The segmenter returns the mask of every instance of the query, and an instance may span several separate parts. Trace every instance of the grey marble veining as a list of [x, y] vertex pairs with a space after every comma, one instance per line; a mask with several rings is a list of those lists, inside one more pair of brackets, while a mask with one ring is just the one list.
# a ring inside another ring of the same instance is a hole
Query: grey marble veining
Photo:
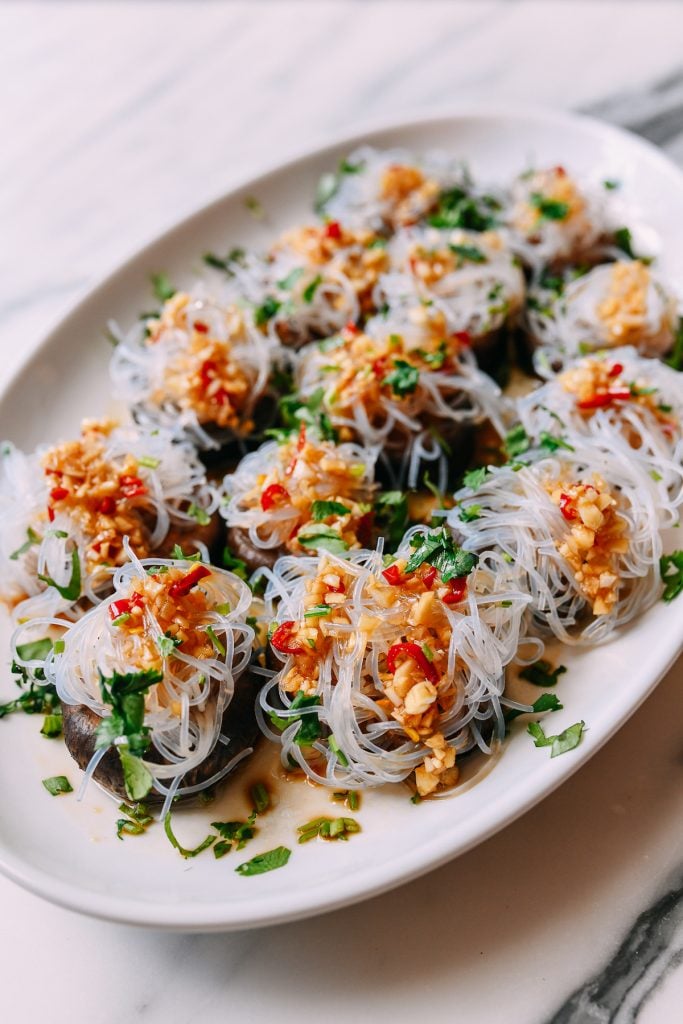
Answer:
[[[350, 0], [247, 2], [29, 3], [0, 4], [0, 385], [65, 309], [129, 252], [234, 181], [334, 131], [349, 131], [365, 119], [409, 117], [468, 100], [539, 102], [584, 110], [639, 131], [683, 164], [683, 5], [673, 2], [489, 2], [485, 0], [357, 3]], [[683, 718], [678, 667], [605, 749], [557, 794], [477, 850], [396, 892], [314, 921], [237, 936], [183, 936], [137, 931], [77, 917], [43, 903], [0, 878], [4, 925], [0, 933], [3, 1008], [9, 1019], [109, 1024], [138, 1019], [160, 1024], [298, 1021], [311, 1005], [356, 1021], [410, 1022], [428, 1013], [431, 1019], [482, 1024], [669, 1024], [683, 1019], [682, 782]], [[59, 983], [37, 984], [37, 972]]]

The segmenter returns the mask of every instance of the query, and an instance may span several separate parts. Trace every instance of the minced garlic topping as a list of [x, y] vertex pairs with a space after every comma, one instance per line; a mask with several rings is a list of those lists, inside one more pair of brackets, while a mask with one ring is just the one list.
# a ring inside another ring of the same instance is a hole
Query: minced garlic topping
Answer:
[[597, 316], [605, 327], [610, 345], [637, 345], [642, 338], [648, 315], [648, 292], [651, 280], [650, 271], [641, 261], [615, 262], [611, 269], [608, 290], [596, 309]]
[[[415, 310], [411, 319], [422, 318], [419, 342], [412, 343], [402, 334], [389, 334], [380, 338], [368, 336], [355, 328], [346, 327], [340, 334], [342, 344], [328, 351], [324, 380], [329, 382], [325, 402], [340, 416], [353, 416], [353, 409], [357, 402], [362, 402], [371, 423], [382, 422], [385, 416], [384, 403], [387, 397], [397, 401], [406, 400], [408, 404], [417, 386], [417, 376], [412, 384], [403, 366], [405, 384], [393, 375], [405, 363], [418, 372], [438, 371], [446, 373], [455, 373], [463, 341], [447, 330], [444, 317], [430, 315], [422, 308]], [[340, 432], [344, 441], [350, 439], [344, 429]]]
[[404, 226], [414, 223], [427, 213], [437, 202], [441, 189], [440, 185], [435, 180], [427, 178], [417, 167], [401, 165], [392, 165], [384, 171], [380, 183], [380, 198], [391, 205], [391, 213], [389, 219], [393, 227]]
[[64, 512], [72, 519], [87, 540], [87, 569], [91, 570], [98, 565], [120, 565], [126, 560], [122, 539], [127, 535], [135, 555], [142, 558], [149, 554], [148, 541], [149, 535], [137, 500], [149, 492], [138, 474], [138, 463], [131, 454], [115, 464], [104, 458], [106, 438], [115, 425], [110, 422], [84, 421], [81, 438], [60, 445], [48, 451], [42, 458], [42, 464], [50, 485], [48, 518], [53, 519], [56, 512]]
[[353, 231], [335, 222], [324, 225], [302, 227], [286, 233], [274, 248], [274, 254], [280, 249], [290, 249], [299, 254], [307, 266], [314, 268], [328, 268], [341, 271], [351, 283], [357, 295], [363, 314], [373, 310], [372, 292], [380, 276], [389, 269], [389, 259], [383, 240], [376, 234], [367, 230]]
[[[543, 224], [551, 222], [566, 224], [572, 222], [572, 231], [582, 220], [587, 222], [586, 213], [586, 202], [575, 183], [562, 167], [556, 167], [535, 172], [523, 181], [527, 198], [516, 205], [514, 212], [514, 224], [520, 232], [532, 238]], [[548, 217], [544, 212], [543, 204], [533, 198], [540, 196], [541, 200], [568, 207], [562, 216]]]
[[[310, 553], [311, 549], [299, 543], [299, 536], [306, 537], [306, 526], [323, 523], [337, 533], [348, 549], [357, 549], [372, 544], [372, 502], [376, 487], [365, 480], [365, 465], [361, 462], [353, 462], [341, 456], [335, 443], [310, 439], [304, 427], [298, 436], [294, 435], [278, 448], [276, 465], [267, 473], [259, 475], [252, 489], [240, 498], [240, 507], [270, 509], [290, 508], [296, 518], [294, 524], [288, 519], [286, 524], [288, 533], [285, 545], [294, 554]], [[313, 520], [313, 506], [316, 501], [334, 502], [346, 508], [347, 512], [338, 511]]]
[[627, 523], [619, 514], [617, 499], [612, 495], [605, 482], [598, 474], [594, 474], [592, 484], [574, 482], [554, 481], [546, 484], [546, 489], [554, 504], [560, 508], [568, 527], [566, 537], [557, 545], [559, 553], [568, 561], [581, 591], [591, 605], [594, 615], [609, 614], [616, 601], [621, 580], [619, 569], [620, 556], [628, 551]]
[[148, 344], [163, 343], [163, 331], [174, 328], [191, 332], [188, 344], [168, 361], [164, 369], [163, 385], [150, 397], [153, 402], [160, 405], [169, 400], [175, 402], [180, 409], [194, 411], [200, 424], [214, 424], [223, 429], [240, 429], [246, 433], [254, 427], [251, 422], [242, 422], [242, 415], [251, 393], [252, 379], [233, 357], [232, 345], [245, 340], [244, 322], [240, 312], [236, 309], [226, 311], [226, 329], [228, 340], [211, 337], [208, 324], [197, 318], [189, 319], [187, 307], [192, 298], [185, 293], [176, 293], [165, 305], [159, 320], [149, 322]]
[[583, 417], [588, 418], [600, 408], [612, 407], [626, 401], [647, 409], [658, 419], [668, 433], [676, 424], [675, 418], [662, 409], [658, 396], [658, 389], [645, 379], [627, 380], [624, 374], [624, 368], [620, 363], [610, 360], [588, 357], [560, 375], [558, 379], [564, 390], [576, 397], [577, 408]]
[[[458, 244], [458, 235], [454, 235], [454, 243], [449, 245], [429, 246], [414, 244], [409, 252], [408, 263], [412, 274], [428, 287], [435, 285], [445, 277], [464, 266], [472, 267], [479, 263], [486, 263], [488, 252], [499, 252], [503, 246], [502, 238], [495, 232], [488, 231], [480, 234], [474, 240], [471, 235], [464, 235]], [[468, 250], [472, 250], [469, 257]]]
[[[304, 608], [308, 611], [329, 607], [329, 614], [311, 616], [291, 625], [285, 643], [293, 655], [293, 664], [284, 677], [281, 687], [291, 695], [301, 691], [308, 695], [316, 692], [321, 664], [330, 654], [333, 644], [341, 645], [340, 653], [347, 656], [355, 650], [365, 657], [372, 649], [373, 641], [386, 648], [387, 628], [391, 634], [388, 654], [379, 654], [378, 665], [379, 689], [366, 660], [365, 690], [385, 712], [398, 722], [411, 740], [424, 744], [430, 751], [415, 773], [418, 792], [421, 796], [456, 782], [455, 751], [439, 729], [439, 718], [453, 707], [457, 693], [457, 682], [448, 673], [448, 655], [451, 633], [443, 598], [457, 604], [463, 595], [454, 595], [452, 584], [443, 584], [435, 570], [426, 563], [404, 578], [405, 560], [397, 560], [391, 568], [402, 578], [398, 584], [391, 585], [382, 578], [369, 577], [362, 596], [366, 608], [347, 640], [335, 638], [335, 624], [346, 625], [351, 621], [345, 604], [357, 578], [323, 558], [318, 575], [308, 582]], [[402, 648], [416, 644], [423, 657], [418, 661], [401, 650], [396, 656], [392, 672], [388, 659], [395, 644]], [[354, 590], [356, 605], [361, 598]]]
[[[136, 666], [136, 670], [160, 669], [163, 661], [160, 643], [165, 638], [169, 641], [167, 657], [172, 657], [174, 649], [198, 660], [214, 658], [217, 654], [210, 637], [204, 629], [198, 628], [205, 620], [208, 612], [213, 611], [202, 585], [209, 577], [202, 578], [184, 594], [174, 593], [174, 588], [181, 586], [199, 563], [181, 568], [172, 566], [166, 571], [143, 578], [135, 577], [131, 582], [126, 598], [118, 598], [110, 608], [110, 615], [113, 619], [113, 628], [122, 642], [122, 658]], [[145, 621], [145, 611], [150, 611], [159, 624], [160, 632], [156, 634]], [[175, 702], [170, 707], [177, 716], [181, 714], [180, 702]], [[186, 669], [176, 662], [173, 670], [181, 672]], [[158, 688], [156, 697], [164, 697], [163, 688]]]

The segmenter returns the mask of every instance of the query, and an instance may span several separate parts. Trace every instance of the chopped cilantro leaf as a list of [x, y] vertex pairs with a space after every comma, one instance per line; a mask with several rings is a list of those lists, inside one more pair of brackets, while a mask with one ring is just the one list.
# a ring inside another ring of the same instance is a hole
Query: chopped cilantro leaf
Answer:
[[176, 290], [165, 273], [152, 274], [151, 280], [155, 296], [160, 303], [164, 303], [170, 299], [176, 294]]
[[662, 556], [660, 560], [660, 573], [664, 586], [664, 591], [662, 596], [662, 600], [668, 603], [674, 600], [683, 590], [683, 550], [678, 550], [666, 555]]
[[551, 746], [551, 759], [577, 747], [581, 740], [585, 726], [585, 722], [581, 721], [570, 726], [561, 733], [553, 736], [546, 736], [542, 728], [538, 722], [533, 722], [528, 725], [527, 730], [534, 740], [535, 747]]
[[467, 471], [463, 477], [463, 485], [473, 490], [477, 489], [482, 485], [488, 474], [488, 469], [482, 466], [475, 469]]
[[545, 448], [549, 451], [554, 452], [561, 448], [570, 451], [576, 450], [563, 437], [551, 434], [544, 431], [539, 435], [539, 446]]
[[307, 304], [311, 304], [318, 288], [322, 282], [322, 275], [316, 275], [303, 291], [302, 294], [303, 301]]
[[507, 432], [504, 442], [504, 450], [510, 460], [529, 450], [530, 444], [530, 440], [523, 426], [519, 424]]
[[348, 543], [343, 540], [339, 531], [333, 529], [322, 524], [311, 524], [305, 528], [305, 532], [297, 533], [297, 541], [301, 546], [315, 550], [323, 549], [335, 554], [348, 550]]
[[478, 562], [478, 556], [474, 554], [463, 550], [455, 545], [453, 538], [443, 529], [417, 534], [411, 540], [414, 550], [404, 569], [405, 575], [414, 572], [422, 563], [427, 562], [439, 570], [444, 584], [453, 578], [464, 577], [472, 571]]
[[554, 200], [544, 196], [540, 193], [532, 193], [530, 197], [530, 205], [535, 208], [538, 212], [540, 219], [545, 220], [564, 220], [567, 216], [569, 212], [569, 204], [565, 202]]
[[488, 261], [482, 250], [475, 246], [456, 244], [449, 244], [449, 248], [453, 253], [461, 258], [461, 261], [466, 261], [476, 263], [484, 263]]
[[555, 669], [551, 663], [544, 659], [540, 659], [534, 663], [525, 667], [519, 674], [521, 678], [537, 686], [541, 687], [556, 686], [560, 675], [564, 674], [567, 670], [564, 665], [560, 665]]
[[341, 503], [336, 501], [317, 500], [312, 503], [312, 518], [314, 522], [322, 522], [327, 518], [333, 516], [340, 516], [351, 513], [350, 509]]
[[55, 588], [63, 599], [73, 602], [79, 598], [81, 593], [81, 574], [80, 559], [78, 551], [75, 547], [71, 553], [71, 575], [68, 583], [64, 586], [57, 584], [50, 576], [38, 574], [38, 578], [47, 585]]
[[283, 846], [279, 847], [261, 854], [257, 855], [250, 860], [241, 864], [235, 869], [237, 873], [243, 876], [252, 876], [260, 874], [283, 867], [287, 864], [291, 855], [291, 850]]
[[172, 845], [180, 854], [184, 859], [195, 857], [212, 845], [216, 838], [214, 835], [208, 835], [197, 847], [190, 849], [184, 848], [179, 842], [173, 831], [171, 823], [171, 813], [169, 810], [164, 819], [164, 829], [167, 837]]
[[17, 549], [10, 554], [9, 558], [15, 561], [25, 554], [34, 545], [41, 543], [42, 538], [29, 526], [27, 529], [27, 540]]
[[394, 359], [394, 368], [382, 381], [382, 385], [388, 385], [396, 395], [403, 397], [414, 392], [418, 386], [419, 378], [419, 371], [416, 367], [404, 360], [400, 359]]
[[42, 780], [43, 785], [50, 795], [54, 796], [73, 792], [73, 788], [66, 776], [61, 775], [47, 778]]
[[258, 327], [266, 324], [271, 318], [277, 314], [281, 307], [281, 303], [273, 296], [266, 296], [262, 304], [255, 309], [254, 314], [254, 321]]

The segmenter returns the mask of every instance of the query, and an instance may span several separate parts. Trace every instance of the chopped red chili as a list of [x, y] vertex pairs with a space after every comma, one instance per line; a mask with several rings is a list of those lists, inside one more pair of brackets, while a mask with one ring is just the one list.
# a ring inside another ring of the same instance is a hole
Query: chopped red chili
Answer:
[[332, 239], [337, 240], [341, 239], [341, 228], [339, 223], [335, 221], [330, 221], [326, 226], [325, 233], [327, 237]]
[[443, 596], [443, 602], [448, 605], [459, 603], [463, 598], [465, 594], [467, 586], [467, 581], [466, 577], [459, 577], [449, 580], [449, 591]]
[[196, 584], [202, 579], [211, 575], [211, 570], [204, 565], [198, 564], [181, 579], [171, 584], [168, 591], [169, 597], [176, 598], [187, 596]]
[[353, 321], [349, 321], [344, 325], [343, 331], [353, 335], [360, 333], [360, 330], [357, 326]]
[[112, 602], [109, 607], [109, 614], [111, 619], [114, 620], [123, 614], [130, 614], [131, 610], [136, 607], [143, 607], [144, 601], [141, 595], [136, 592], [134, 592], [129, 599], [123, 598]]
[[50, 492], [50, 497], [52, 501], [57, 501], [61, 500], [65, 498], [70, 494], [69, 490], [63, 487], [54, 487]]
[[399, 585], [404, 582], [404, 578], [400, 570], [396, 564], [392, 564], [382, 571], [382, 575], [386, 581], [388, 583], [393, 586]]
[[433, 566], [429, 565], [422, 574], [422, 579], [428, 590], [431, 590], [437, 575], [437, 569]]
[[631, 398], [631, 392], [627, 389], [613, 390], [606, 392], [599, 393], [589, 398], [578, 402], [578, 408], [583, 409], [596, 409], [609, 405], [614, 401], [624, 401]]
[[275, 630], [271, 638], [271, 644], [275, 650], [287, 654], [296, 654], [303, 652], [303, 647], [300, 642], [291, 640], [296, 627], [295, 621], [285, 621]]
[[619, 376], [623, 372], [624, 368], [621, 363], [614, 363], [610, 369], [608, 375], [611, 378]]
[[55, 517], [55, 513], [53, 508], [49, 506], [47, 508], [48, 518], [50, 522], [54, 522]]
[[194, 321], [194, 329], [195, 331], [206, 335], [209, 331], [208, 325], [200, 321]]
[[466, 347], [470, 347], [472, 344], [472, 339], [471, 334], [467, 331], [458, 331], [453, 333], [453, 337], [461, 344]]
[[139, 477], [127, 474], [120, 476], [120, 488], [123, 495], [128, 498], [140, 496], [148, 493], [148, 489]]
[[562, 514], [566, 520], [571, 521], [576, 519], [577, 513], [573, 506], [571, 497], [565, 493], [562, 493], [560, 497], [559, 507]]
[[306, 424], [301, 422], [298, 439], [295, 451], [290, 463], [285, 472], [285, 476], [291, 476], [293, 473], [301, 453], [306, 443]]
[[260, 498], [260, 503], [263, 510], [266, 511], [272, 508], [279, 503], [285, 500], [289, 499], [290, 495], [286, 488], [279, 484], [275, 483], [265, 488]]
[[112, 515], [116, 509], [116, 500], [111, 496], [105, 496], [100, 502], [97, 507], [97, 511], [104, 515]]
[[399, 657], [410, 658], [415, 662], [423, 673], [426, 679], [433, 683], [438, 682], [439, 675], [434, 664], [429, 661], [421, 648], [418, 644], [411, 642], [403, 642], [392, 645], [387, 653], [387, 668], [389, 672], [393, 674], [397, 668], [397, 660]]

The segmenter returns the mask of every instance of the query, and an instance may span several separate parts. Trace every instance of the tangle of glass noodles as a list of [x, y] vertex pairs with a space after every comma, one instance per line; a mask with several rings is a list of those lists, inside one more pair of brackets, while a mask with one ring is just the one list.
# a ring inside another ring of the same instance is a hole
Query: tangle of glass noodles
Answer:
[[[187, 795], [216, 784], [250, 749], [240, 753], [210, 778], [186, 788], [182, 783], [185, 775], [201, 766], [219, 742], [229, 744], [229, 738], [221, 734], [222, 720], [241, 675], [248, 669], [255, 631], [246, 624], [253, 596], [246, 584], [232, 573], [211, 566], [211, 574], [200, 581], [212, 608], [203, 612], [188, 626], [206, 631], [210, 627], [226, 652], [215, 651], [215, 657], [198, 659], [175, 647], [170, 655], [162, 656], [163, 680], [151, 686], [146, 701], [144, 725], [150, 728], [151, 744], [166, 763], [143, 759], [154, 779], [154, 790], [168, 798]], [[149, 602], [145, 602], [142, 635], [113, 626], [110, 605], [128, 596], [132, 579], [146, 579], [148, 567], [165, 566], [189, 570], [198, 563], [167, 559], [136, 559], [128, 549], [132, 560], [114, 573], [115, 593], [72, 625], [63, 633], [64, 652], [50, 652], [44, 664], [46, 681], [55, 685], [61, 701], [71, 705], [84, 705], [102, 719], [112, 713], [102, 698], [100, 675], [135, 672], [149, 666], [146, 642], [164, 635]], [[105, 752], [108, 748], [96, 751], [85, 773], [84, 787]], [[19, 627], [12, 641], [16, 647], [24, 627]], [[230, 609], [223, 613], [214, 609], [225, 604]]]
[[627, 382], [627, 387], [648, 395], [653, 388], [652, 402], [666, 410], [662, 420], [648, 405], [635, 400], [614, 401], [586, 412], [579, 408], [577, 395], [565, 387], [559, 376], [516, 401], [517, 414], [529, 437], [538, 440], [543, 432], [557, 435], [558, 431], [583, 438], [581, 443], [594, 443], [604, 449], [625, 449], [630, 457], [640, 463], [650, 475], [660, 493], [661, 527], [672, 526], [678, 521], [678, 507], [683, 501], [683, 383], [680, 374], [658, 360], [640, 356], [634, 348], [625, 346], [565, 365], [565, 373], [581, 368], [597, 360], [610, 366], [623, 367], [618, 378]]
[[[501, 434], [505, 433], [506, 404], [499, 388], [488, 375], [478, 369], [470, 352], [461, 353], [455, 370], [420, 368], [415, 391], [398, 398], [388, 386], [380, 390], [378, 401], [372, 409], [367, 408], [361, 397], [355, 396], [346, 400], [335, 392], [338, 375], [333, 361], [340, 348], [353, 342], [342, 338], [340, 347], [333, 349], [310, 344], [298, 353], [295, 374], [296, 387], [304, 401], [322, 393], [321, 407], [337, 431], [349, 432], [357, 443], [381, 448], [380, 458], [389, 471], [394, 486], [414, 488], [417, 484], [421, 468], [425, 463], [436, 463], [439, 490], [446, 491], [448, 476], [448, 462], [441, 440], [451, 449], [457, 450], [466, 429], [488, 419]], [[401, 329], [401, 335], [410, 344], [421, 328], [406, 320]], [[378, 319], [373, 322], [373, 336], [379, 338], [388, 336], [387, 326]], [[359, 365], [359, 374], [365, 369]]]
[[539, 197], [552, 199], [552, 184], [558, 168], [529, 172], [517, 178], [513, 184], [501, 215], [510, 249], [532, 270], [540, 271], [546, 266], [581, 260], [595, 263], [618, 255], [613, 239], [613, 232], [619, 204], [613, 195], [606, 195], [603, 185], [572, 181], [579, 209], [569, 209], [569, 215], [563, 217], [537, 216], [532, 228], [525, 230], [519, 225], [526, 222]]
[[[284, 496], [275, 505], [264, 510], [260, 501], [252, 502], [251, 496], [260, 481], [277, 471], [281, 464], [279, 457], [280, 446], [275, 440], [265, 444], [243, 458], [235, 470], [224, 478], [223, 486], [228, 502], [220, 506], [220, 513], [230, 527], [237, 527], [248, 531], [249, 539], [254, 548], [271, 549], [285, 545], [303, 512]], [[299, 459], [287, 479], [287, 488], [295, 492], [304, 484], [312, 502], [318, 500], [333, 500], [338, 497], [339, 468], [334, 472], [326, 471], [325, 464], [326, 459], [344, 463], [349, 467], [362, 468], [362, 473], [349, 473], [348, 499], [361, 503], [373, 501], [376, 488], [374, 477], [378, 449], [352, 443], [337, 444], [309, 437], [308, 441], [316, 446], [318, 457], [314, 465]]]
[[179, 316], [179, 325], [163, 324], [155, 341], [148, 340], [146, 322], [141, 320], [123, 334], [114, 323], [109, 328], [118, 341], [109, 366], [115, 395], [130, 407], [137, 421], [166, 429], [179, 438], [187, 437], [198, 447], [206, 450], [220, 448], [222, 443], [243, 436], [242, 427], [220, 429], [210, 422], [201, 422], [194, 408], [180, 406], [168, 392], [165, 378], [168, 368], [188, 353], [194, 334], [194, 324], [198, 322], [208, 328], [207, 337], [225, 344], [230, 362], [247, 377], [249, 386], [244, 406], [240, 411], [240, 424], [248, 424], [258, 402], [271, 393], [270, 382], [274, 365], [282, 361], [282, 355], [254, 325], [250, 317], [234, 305], [231, 297], [214, 297], [200, 281], [191, 291], [189, 301]]
[[[353, 576], [343, 604], [333, 607], [344, 612], [349, 623], [323, 622], [334, 642], [328, 656], [321, 662], [315, 692], [321, 703], [304, 709], [291, 708], [292, 696], [281, 689], [281, 681], [295, 663], [295, 656], [287, 655], [283, 668], [262, 688], [256, 713], [266, 737], [281, 744], [283, 765], [295, 762], [312, 780], [330, 787], [371, 787], [405, 780], [430, 752], [424, 744], [411, 740], [400, 724], [377, 703], [384, 693], [379, 663], [408, 630], [409, 599], [396, 593], [396, 605], [384, 607], [367, 592], [371, 579], [384, 584], [381, 573], [383, 566], [381, 550], [353, 552], [346, 560], [326, 552], [327, 572], [341, 571]], [[460, 754], [475, 747], [489, 753], [493, 742], [504, 735], [505, 668], [517, 655], [522, 617], [530, 597], [518, 586], [518, 573], [496, 553], [487, 553], [468, 577], [467, 595], [458, 607], [443, 605], [450, 633], [446, 677], [455, 685], [456, 699], [448, 712], [442, 713], [435, 726]], [[261, 570], [268, 581], [265, 593], [266, 613], [281, 621], [304, 622], [306, 583], [318, 576], [319, 559], [287, 557], [279, 559], [273, 570]], [[316, 716], [323, 733], [308, 749], [295, 742], [303, 716]], [[426, 528], [418, 526], [407, 533], [396, 557], [410, 557], [410, 537]], [[280, 734], [272, 729], [270, 715], [293, 720]], [[369, 633], [358, 626], [363, 616], [373, 616], [373, 628]]]
[[[599, 317], [598, 309], [609, 297], [609, 288], [615, 266], [625, 264], [623, 260], [618, 263], [602, 264], [564, 284], [560, 293], [543, 286], [543, 277], [529, 285], [529, 293], [533, 300], [527, 307], [527, 328], [534, 345], [534, 367], [539, 376], [547, 379], [564, 366], [566, 362], [590, 351], [619, 347], [623, 342], [615, 343], [607, 323]], [[672, 346], [678, 325], [678, 302], [666, 284], [648, 269], [648, 283], [645, 295], [645, 313], [630, 321], [626, 309], [620, 310], [620, 318], [628, 329], [638, 331], [637, 349], [644, 355], [663, 356]]]
[[262, 327], [268, 340], [275, 346], [282, 343], [295, 348], [308, 341], [336, 333], [349, 321], [356, 322], [360, 315], [358, 296], [352, 282], [343, 270], [344, 260], [362, 251], [362, 246], [354, 244], [339, 250], [333, 259], [323, 266], [307, 266], [301, 254], [289, 247], [280, 247], [269, 256], [248, 252], [231, 267], [232, 276], [228, 287], [237, 302], [248, 302], [256, 309], [265, 308], [264, 303], [270, 303], [269, 315]]
[[394, 168], [416, 169], [433, 188], [421, 193], [418, 186], [408, 200], [405, 221], [414, 222], [425, 216], [436, 203], [441, 192], [454, 188], [469, 192], [474, 188], [463, 163], [441, 152], [433, 151], [419, 157], [401, 148], [379, 150], [363, 145], [351, 153], [342, 164], [340, 170], [325, 182], [329, 195], [324, 204], [324, 214], [332, 220], [338, 221], [352, 229], [365, 228], [381, 232], [394, 227], [397, 209], [397, 199], [383, 187], [386, 173]]
[[[96, 537], [87, 535], [80, 523], [70, 515], [68, 509], [54, 508], [52, 521], [48, 521], [46, 513], [52, 486], [40, 461], [53, 446], [44, 446], [27, 455], [6, 442], [0, 461], [0, 520], [3, 525], [0, 535], [0, 593], [5, 600], [18, 602], [12, 613], [15, 620], [61, 614], [71, 618], [80, 615], [76, 602], [62, 597], [57, 589], [42, 582], [38, 575], [49, 577], [62, 587], [67, 588], [73, 569], [73, 551], [78, 553], [81, 577], [81, 597], [95, 604], [111, 583], [111, 568], [97, 565], [88, 572], [88, 553]], [[176, 443], [166, 431], [128, 425], [115, 428], [101, 437], [104, 460], [121, 466], [130, 455], [137, 460], [137, 473], [147, 492], [138, 496], [118, 499], [119, 508], [142, 516], [150, 547], [153, 551], [164, 541], [172, 525], [196, 525], [196, 518], [187, 511], [192, 505], [209, 515], [215, 511], [219, 499], [217, 491], [207, 482], [204, 468], [189, 443]], [[28, 528], [35, 534], [36, 542], [27, 545]]]
[[[475, 489], [464, 487], [455, 494], [457, 505], [446, 518], [463, 548], [474, 553], [497, 549], [523, 573], [523, 589], [531, 595], [528, 629], [539, 636], [551, 634], [568, 645], [595, 645], [609, 640], [617, 630], [658, 601], [661, 591], [659, 561], [662, 552], [660, 494], [648, 473], [625, 446], [612, 450], [581, 443], [579, 438], [571, 438], [575, 451], [559, 451], [551, 457], [541, 450], [523, 453], [531, 465], [490, 467], [483, 483]], [[618, 503], [616, 511], [626, 525], [627, 551], [618, 555], [619, 587], [616, 602], [608, 613], [595, 616], [575, 577], [573, 569], [557, 547], [566, 540], [570, 525], [545, 488], [557, 482], [593, 484], [593, 474], [599, 474]], [[477, 517], [468, 522], [460, 518], [460, 506], [477, 505]]]
[[[492, 232], [476, 233], [459, 230], [445, 231], [434, 228], [409, 228], [397, 232], [389, 244], [389, 253], [394, 271], [381, 276], [375, 290], [375, 304], [379, 309], [388, 304], [386, 320], [397, 333], [409, 309], [426, 300], [444, 315], [449, 332], [468, 332], [474, 340], [499, 329], [507, 322], [514, 321], [524, 303], [525, 283], [523, 274], [511, 251], [504, 245], [501, 236]], [[462, 258], [459, 266], [427, 285], [411, 268], [420, 262], [419, 251], [449, 250], [453, 246], [472, 251], [474, 259]]]

